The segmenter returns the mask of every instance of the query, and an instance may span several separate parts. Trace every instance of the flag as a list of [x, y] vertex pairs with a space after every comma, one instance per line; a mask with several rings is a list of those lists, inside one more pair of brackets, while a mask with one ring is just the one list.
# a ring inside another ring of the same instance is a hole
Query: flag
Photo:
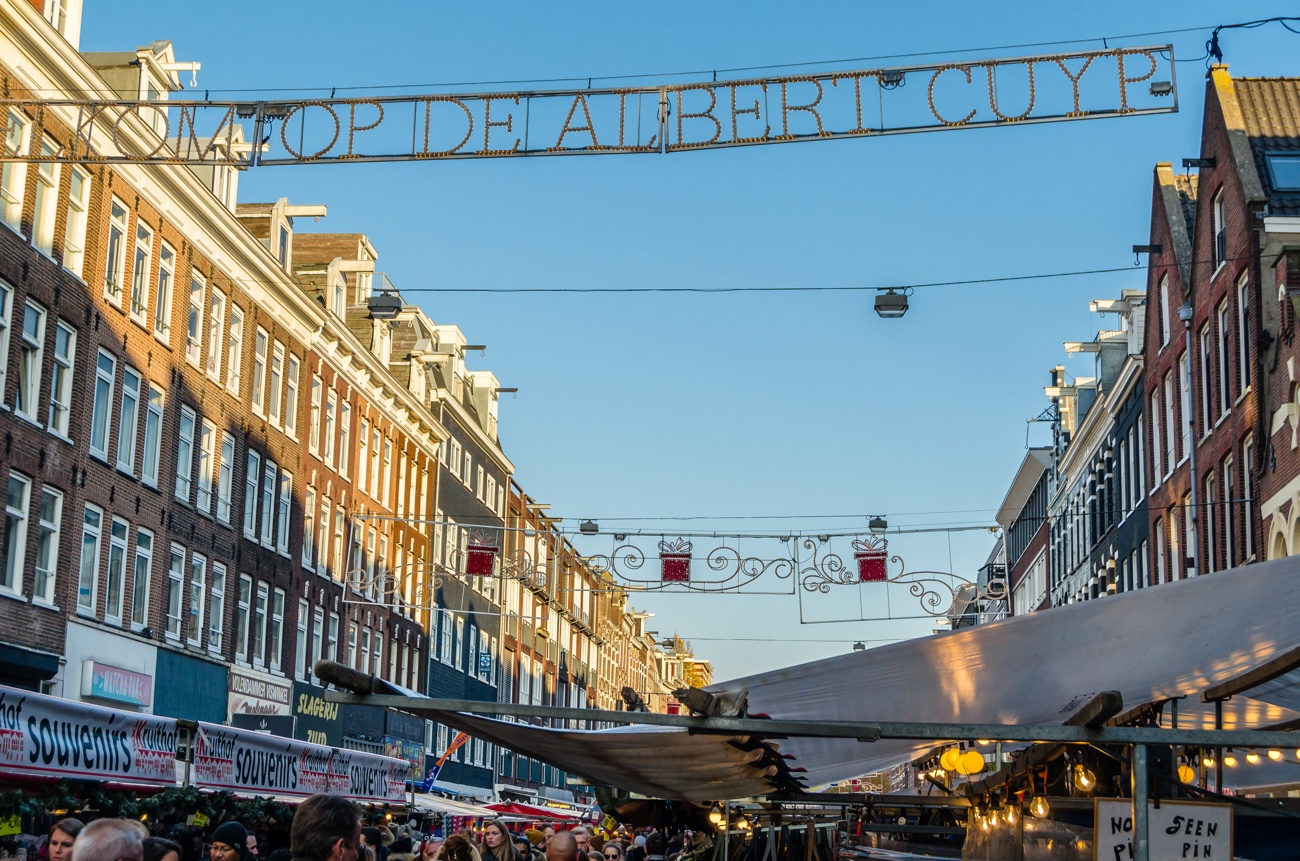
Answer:
[[455, 738], [430, 769], [423, 784], [423, 790], [426, 792], [430, 791], [443, 765], [448, 758], [471, 738], [465, 732], [458, 732]]

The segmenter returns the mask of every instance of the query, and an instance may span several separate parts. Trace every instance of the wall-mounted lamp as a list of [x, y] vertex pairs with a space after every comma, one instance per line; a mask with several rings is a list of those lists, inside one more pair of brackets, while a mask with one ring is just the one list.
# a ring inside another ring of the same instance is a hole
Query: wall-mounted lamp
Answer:
[[875, 298], [874, 308], [879, 317], [888, 319], [901, 318], [908, 311], [908, 291], [900, 292], [892, 288], [881, 288], [883, 292], [878, 292]]

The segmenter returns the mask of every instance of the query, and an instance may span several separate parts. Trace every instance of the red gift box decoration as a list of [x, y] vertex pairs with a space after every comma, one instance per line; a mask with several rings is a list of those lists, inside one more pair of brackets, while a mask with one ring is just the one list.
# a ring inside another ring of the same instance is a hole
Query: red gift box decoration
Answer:
[[690, 580], [690, 569], [692, 545], [688, 540], [679, 539], [671, 543], [663, 541], [659, 543], [661, 566], [661, 579], [665, 582], [686, 582]]
[[486, 576], [492, 576], [495, 557], [499, 550], [498, 546], [479, 543], [467, 544], [466, 566], [465, 570], [467, 575]]
[[865, 540], [856, 540], [852, 542], [854, 557], [857, 563], [860, 582], [882, 582], [887, 580], [886, 560], [887, 556], [887, 539], [881, 536], [874, 536]]

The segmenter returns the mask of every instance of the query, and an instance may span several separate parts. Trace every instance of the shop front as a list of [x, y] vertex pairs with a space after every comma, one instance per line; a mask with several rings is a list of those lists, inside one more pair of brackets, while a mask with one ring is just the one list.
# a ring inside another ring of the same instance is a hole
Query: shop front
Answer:
[[152, 643], [102, 627], [69, 620], [66, 635], [66, 661], [63, 668], [63, 693], [65, 698], [143, 713], [152, 713], [154, 709], [155, 674], [158, 648]]
[[292, 684], [285, 678], [241, 667], [230, 667], [228, 681], [228, 697], [226, 722], [235, 727], [290, 738], [294, 736], [294, 720], [291, 708]]
[[158, 649], [156, 666], [154, 714], [218, 723], [226, 719], [228, 703], [228, 672], [225, 665], [165, 648]]
[[31, 691], [38, 691], [43, 684], [53, 679], [59, 673], [61, 657], [58, 655], [18, 646], [0, 643], [0, 684]]
[[304, 741], [334, 747], [343, 747], [343, 732], [340, 717], [340, 704], [325, 701], [325, 688], [303, 682], [293, 682], [292, 714], [294, 723], [293, 738]]

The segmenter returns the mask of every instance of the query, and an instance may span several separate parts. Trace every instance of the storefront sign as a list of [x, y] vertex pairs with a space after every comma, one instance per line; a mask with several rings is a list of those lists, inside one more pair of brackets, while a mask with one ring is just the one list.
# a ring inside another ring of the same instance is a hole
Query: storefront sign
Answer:
[[295, 718], [290, 715], [266, 715], [237, 713], [231, 716], [230, 726], [237, 728], [265, 734], [294, 738], [294, 730]]
[[229, 703], [230, 715], [241, 714], [264, 715], [290, 715], [291, 688], [288, 682], [240, 671], [232, 668], [229, 675]]
[[42, 776], [102, 778], [168, 786], [175, 784], [176, 723], [171, 719], [109, 709], [81, 702], [0, 687], [0, 773]]
[[338, 703], [326, 702], [323, 697], [324, 688], [301, 682], [295, 682], [293, 686], [292, 713], [295, 720], [294, 733], [295, 738], [315, 744], [337, 747], [342, 746], [342, 730], [339, 718], [340, 709]]
[[338, 794], [355, 801], [381, 803], [402, 801], [410, 763], [404, 760], [347, 750], [342, 750], [200, 722], [195, 745], [194, 784], [207, 789], [252, 791], [302, 797], [320, 793]]
[[148, 708], [152, 703], [153, 677], [148, 675], [104, 664], [91, 660], [83, 661], [83, 695], [127, 704], [144, 708]]
[[[1170, 861], [1189, 858], [1228, 859], [1232, 857], [1232, 805], [1161, 800], [1159, 807], [1148, 801], [1149, 861]], [[1134, 858], [1133, 803], [1128, 799], [1097, 799], [1095, 803], [1095, 858], [1099, 861], [1126, 861]]]
[[424, 758], [424, 750], [422, 745], [416, 742], [387, 736], [384, 741], [385, 753], [389, 757], [407, 760], [410, 764], [411, 772], [413, 777], [418, 777], [422, 769]]

